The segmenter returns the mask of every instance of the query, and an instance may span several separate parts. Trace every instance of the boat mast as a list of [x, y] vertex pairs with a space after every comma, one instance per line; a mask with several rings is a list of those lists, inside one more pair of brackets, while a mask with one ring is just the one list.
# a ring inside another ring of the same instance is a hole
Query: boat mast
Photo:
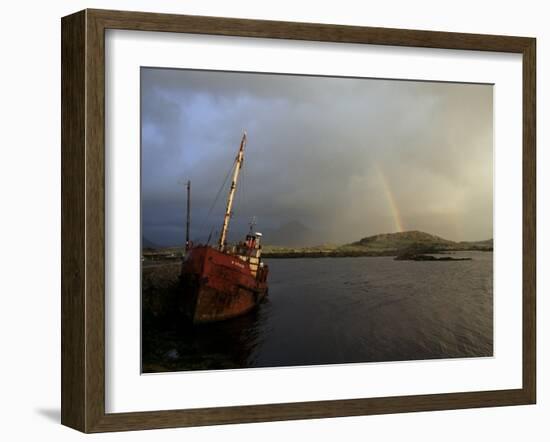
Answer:
[[186, 235], [185, 248], [186, 252], [189, 248], [190, 242], [190, 197], [191, 183], [189, 179], [187, 182], [187, 207], [186, 220], [187, 218], [186, 225]]
[[236, 161], [235, 167], [228, 196], [226, 209], [220, 235], [219, 244], [219, 249], [223, 250], [225, 246], [227, 234], [233, 201], [237, 186], [237, 182], [242, 165], [244, 157], [244, 149], [246, 142], [247, 135], [245, 130], [243, 134], [238, 153], [235, 161]]

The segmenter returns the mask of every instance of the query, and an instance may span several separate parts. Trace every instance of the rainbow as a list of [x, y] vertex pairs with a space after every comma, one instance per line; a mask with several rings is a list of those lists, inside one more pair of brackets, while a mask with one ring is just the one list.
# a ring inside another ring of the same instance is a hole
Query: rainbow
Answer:
[[393, 192], [386, 176], [380, 167], [376, 165], [376, 167], [381, 184], [388, 203], [389, 208], [394, 222], [395, 232], [404, 232], [402, 217]]

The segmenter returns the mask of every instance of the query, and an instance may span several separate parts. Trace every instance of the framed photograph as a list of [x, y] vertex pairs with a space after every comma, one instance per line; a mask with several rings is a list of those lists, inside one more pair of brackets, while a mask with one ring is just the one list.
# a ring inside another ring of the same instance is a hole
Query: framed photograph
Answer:
[[535, 42], [533, 38], [85, 9], [62, 20], [62, 423], [83, 433], [528, 404], [536, 402], [535, 287], [535, 180]]

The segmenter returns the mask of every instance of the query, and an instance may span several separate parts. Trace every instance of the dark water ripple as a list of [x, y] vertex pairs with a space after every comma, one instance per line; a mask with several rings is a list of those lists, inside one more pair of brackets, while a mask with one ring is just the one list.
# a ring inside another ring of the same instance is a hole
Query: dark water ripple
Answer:
[[492, 252], [460, 252], [453, 256], [472, 257], [472, 261], [438, 262], [395, 261], [390, 257], [278, 259], [267, 260], [270, 267], [270, 288], [268, 300], [251, 314], [226, 322], [195, 327], [185, 327], [164, 333], [155, 340], [155, 355], [178, 355], [172, 359], [157, 357], [148, 371], [285, 366], [490, 356], [493, 352]]

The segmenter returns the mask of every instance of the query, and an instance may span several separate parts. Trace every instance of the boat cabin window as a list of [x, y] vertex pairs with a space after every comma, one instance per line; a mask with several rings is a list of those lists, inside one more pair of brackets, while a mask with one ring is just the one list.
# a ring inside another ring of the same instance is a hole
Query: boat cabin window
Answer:
[[248, 248], [259, 248], [261, 235], [260, 233], [256, 233], [254, 234], [247, 234], [245, 243]]
[[256, 244], [256, 237], [253, 235], [247, 235], [246, 238], [246, 246], [250, 248], [255, 248]]

